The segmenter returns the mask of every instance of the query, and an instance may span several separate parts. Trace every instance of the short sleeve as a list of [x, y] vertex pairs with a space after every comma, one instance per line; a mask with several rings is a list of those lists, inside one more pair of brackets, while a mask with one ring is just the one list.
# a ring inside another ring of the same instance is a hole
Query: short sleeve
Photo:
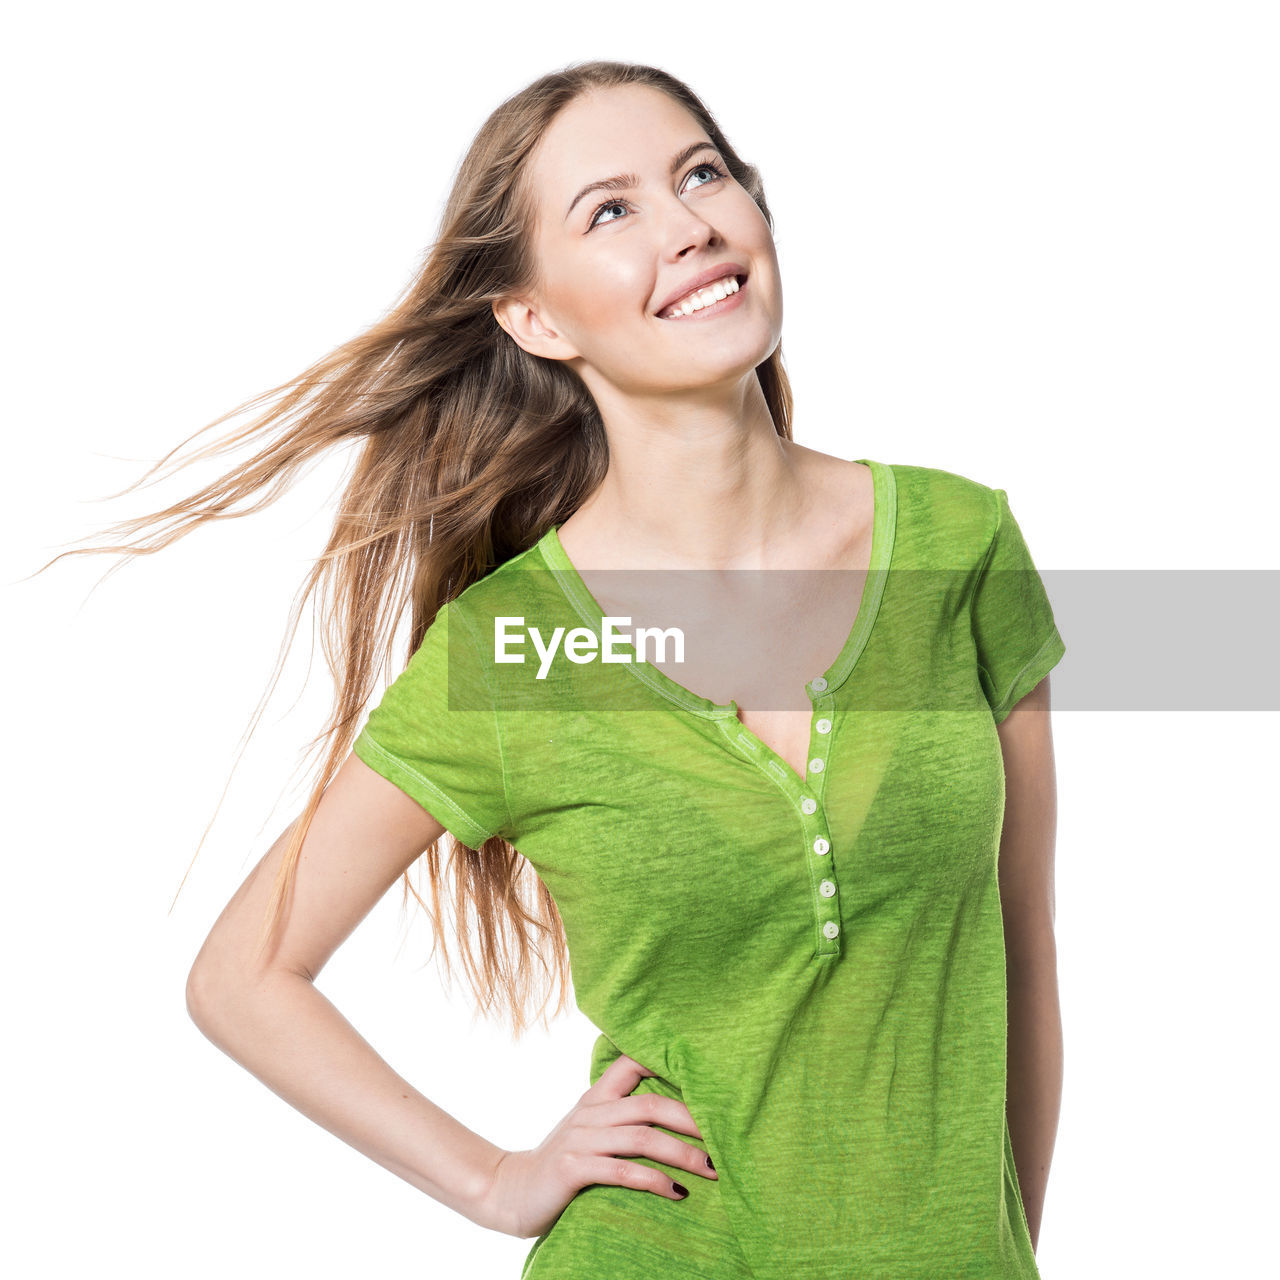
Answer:
[[506, 783], [496, 709], [472, 625], [453, 600], [441, 607], [403, 672], [388, 687], [353, 744], [354, 755], [413, 798], [465, 846], [476, 849], [495, 834], [510, 835]]
[[995, 531], [977, 580], [971, 604], [971, 625], [977, 652], [980, 682], [997, 724], [1007, 717], [1013, 706], [1042, 680], [1065, 654], [1065, 645], [1057, 628], [1048, 595], [1003, 490], [993, 490], [997, 502]]

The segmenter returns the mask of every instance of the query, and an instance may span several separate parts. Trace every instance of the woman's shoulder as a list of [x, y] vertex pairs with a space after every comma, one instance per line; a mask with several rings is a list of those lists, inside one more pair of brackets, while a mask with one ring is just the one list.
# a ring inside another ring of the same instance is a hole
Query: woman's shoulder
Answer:
[[918, 464], [895, 463], [886, 465], [893, 475], [900, 523], [904, 527], [914, 527], [936, 545], [945, 542], [962, 555], [967, 552], [981, 553], [991, 544], [1000, 524], [1002, 490], [972, 476], [946, 468]]
[[549, 529], [526, 549], [513, 555], [470, 584], [448, 602], [448, 608], [455, 616], [464, 614], [468, 621], [532, 609], [545, 602], [545, 594], [550, 588], [550, 568], [542, 553], [542, 546], [549, 534]]
[[[997, 490], [981, 481], [955, 471], [927, 465], [888, 462], [872, 458], [849, 459], [806, 448], [805, 453], [828, 474], [840, 479], [851, 472], [873, 473], [877, 468], [890, 475], [896, 489], [910, 498], [918, 498], [959, 508], [966, 505], [979, 510], [992, 508]], [[872, 475], [867, 473], [866, 480], [869, 489]]]
[[919, 464], [896, 463], [885, 463], [893, 472], [900, 488], [904, 486], [929, 495], [940, 501], [949, 501], [957, 503], [969, 502], [981, 505], [989, 501], [996, 491], [993, 487], [970, 475], [939, 467]]

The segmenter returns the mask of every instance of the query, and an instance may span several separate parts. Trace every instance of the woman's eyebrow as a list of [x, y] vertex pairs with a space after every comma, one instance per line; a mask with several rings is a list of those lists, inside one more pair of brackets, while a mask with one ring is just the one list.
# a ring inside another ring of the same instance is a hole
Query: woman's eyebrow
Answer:
[[[575, 195], [566, 212], [566, 220], [578, 202], [589, 193], [596, 190], [618, 191], [631, 189], [639, 185], [640, 180], [636, 174], [623, 174], [587, 184]], [[670, 165], [670, 172], [673, 176], [685, 162], [695, 154], [705, 149], [719, 151], [711, 142], [703, 140], [687, 146], [674, 156]]]

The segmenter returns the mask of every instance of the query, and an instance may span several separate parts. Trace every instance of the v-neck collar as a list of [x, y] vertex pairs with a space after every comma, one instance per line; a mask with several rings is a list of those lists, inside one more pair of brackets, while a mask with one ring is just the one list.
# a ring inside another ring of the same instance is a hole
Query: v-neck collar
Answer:
[[[897, 528], [896, 480], [891, 466], [869, 459], [855, 459], [871, 468], [873, 479], [873, 525], [870, 561], [857, 615], [840, 653], [822, 676], [822, 688], [831, 693], [850, 676], [874, 626], [886, 582]], [[554, 524], [538, 542], [538, 550], [571, 605], [596, 634], [601, 634], [605, 614], [563, 548], [558, 535], [559, 524]], [[735, 700], [723, 705], [696, 694], [647, 661], [632, 660], [620, 664], [665, 697], [698, 715], [713, 719], [738, 717], [739, 708]]]

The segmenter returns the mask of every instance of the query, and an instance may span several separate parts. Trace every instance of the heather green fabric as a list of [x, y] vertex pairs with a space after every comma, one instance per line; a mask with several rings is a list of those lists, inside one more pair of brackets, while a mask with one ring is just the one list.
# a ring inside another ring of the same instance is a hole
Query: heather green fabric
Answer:
[[354, 750], [472, 848], [494, 834], [513, 842], [553, 893], [566, 926], [577, 1005], [600, 1031], [585, 1077], [592, 1084], [622, 1052], [658, 1073], [637, 1088], [684, 1099], [710, 1150], [720, 1179], [675, 1173], [691, 1194], [682, 1201], [603, 1183], [584, 1188], [527, 1254], [521, 1280], [809, 1280], [1023, 1280], [1038, 1276], [1014, 1168], [1006, 1120], [1006, 980], [997, 862], [1006, 789], [997, 725], [1064, 655], [1051, 607], [1004, 492], [944, 470], [862, 460], [874, 473], [873, 553], [852, 631], [828, 670], [811, 680], [811, 766], [804, 779], [739, 722], [736, 705], [704, 700], [650, 664], [559, 663], [535, 690], [531, 667], [495, 662], [494, 618], [520, 616], [541, 627], [600, 627], [601, 611], [562, 549], [555, 528], [448, 604], [363, 728]]

